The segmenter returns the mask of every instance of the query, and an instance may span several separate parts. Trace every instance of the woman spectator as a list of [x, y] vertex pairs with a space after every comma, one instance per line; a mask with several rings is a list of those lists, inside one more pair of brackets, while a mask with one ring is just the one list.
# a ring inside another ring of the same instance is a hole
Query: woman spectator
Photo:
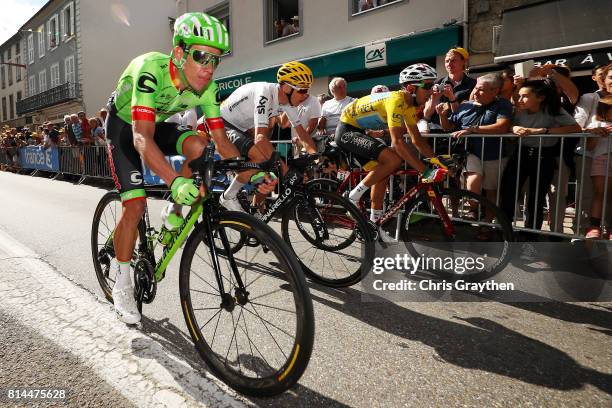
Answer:
[[529, 80], [524, 83], [520, 89], [517, 109], [513, 123], [512, 132], [522, 138], [521, 148], [515, 151], [509, 161], [502, 179], [501, 194], [501, 208], [511, 220], [514, 216], [516, 203], [515, 196], [517, 185], [520, 192], [528, 176], [529, 181], [526, 228], [541, 229], [543, 221], [543, 209], [545, 202], [545, 195], [552, 180], [559, 152], [557, 138], [544, 137], [540, 138], [536, 135], [576, 133], [581, 131], [580, 127], [573, 118], [560, 106], [561, 102], [555, 86], [546, 80]]
[[99, 125], [98, 118], [94, 117], [89, 119], [89, 124], [91, 128], [91, 134], [93, 139], [94, 145], [99, 146], [106, 146], [106, 142], [104, 128]]
[[[612, 132], [612, 96], [608, 95], [600, 99], [597, 108], [595, 118], [585, 131], [591, 133], [599, 137], [589, 138], [586, 145], [587, 150], [592, 154], [592, 164], [590, 173], [593, 187], [593, 199], [590, 212], [590, 227], [586, 233], [586, 238], [591, 239], [598, 239], [602, 238], [602, 228], [601, 230], [606, 175], [608, 176], [607, 185], [607, 191], [608, 197], [606, 201], [608, 206], [611, 205], [612, 193], [612, 159], [609, 155], [612, 145], [608, 135]], [[612, 232], [609, 228], [607, 239], [612, 240]], [[609, 226], [610, 219], [607, 220]]]

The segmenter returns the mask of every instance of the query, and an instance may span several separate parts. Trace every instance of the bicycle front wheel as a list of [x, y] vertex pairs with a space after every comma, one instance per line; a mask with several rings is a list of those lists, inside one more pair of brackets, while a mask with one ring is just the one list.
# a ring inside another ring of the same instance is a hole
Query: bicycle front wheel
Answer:
[[[211, 233], [215, 242], [211, 247], [206, 242], [207, 229], [206, 221], [199, 224], [188, 239], [181, 260], [179, 285], [182, 309], [190, 334], [200, 355], [214, 373], [229, 385], [240, 392], [252, 396], [272, 396], [285, 391], [297, 382], [305, 370], [311, 355], [314, 339], [314, 321], [312, 301], [300, 267], [292, 252], [269, 226], [247, 214], [228, 211], [219, 214], [218, 221], [213, 223]], [[245, 244], [234, 251], [219, 251], [215, 260], [211, 248], [223, 248], [223, 236], [238, 234], [246, 236]], [[215, 273], [215, 265], [218, 260], [219, 274]]]
[[373, 261], [375, 248], [370, 228], [364, 215], [346, 199], [328, 191], [309, 189], [305, 200], [294, 200], [282, 217], [282, 235], [286, 242], [291, 246], [308, 277], [318, 283], [333, 287], [344, 287], [358, 283], [370, 269]]
[[[406, 210], [402, 218], [400, 230], [400, 237], [413, 257], [423, 257], [430, 261], [422, 271], [439, 275], [452, 280], [461, 279], [469, 281], [476, 281], [488, 279], [503, 269], [510, 259], [510, 244], [513, 240], [513, 232], [510, 222], [497, 206], [484, 197], [466, 190], [452, 189], [434, 190], [441, 206], [435, 207], [428, 194], [421, 194], [406, 205]], [[461, 258], [465, 260], [470, 258], [477, 262], [458, 266], [457, 259]], [[450, 258], [454, 260], [451, 268], [450, 262], [438, 262]], [[443, 218], [450, 222], [445, 223]]]

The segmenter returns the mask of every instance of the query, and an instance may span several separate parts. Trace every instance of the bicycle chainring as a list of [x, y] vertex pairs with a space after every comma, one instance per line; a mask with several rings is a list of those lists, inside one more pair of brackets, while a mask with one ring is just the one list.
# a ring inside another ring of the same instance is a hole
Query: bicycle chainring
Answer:
[[139, 258], [134, 267], [134, 276], [135, 290], [137, 301], [147, 304], [151, 303], [155, 298], [157, 287], [157, 283], [154, 274], [154, 269], [150, 261], [144, 258]]

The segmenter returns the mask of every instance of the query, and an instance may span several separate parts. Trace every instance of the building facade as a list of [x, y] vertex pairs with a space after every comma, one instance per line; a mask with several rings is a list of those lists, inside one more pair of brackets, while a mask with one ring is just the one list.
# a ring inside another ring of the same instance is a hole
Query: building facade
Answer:
[[465, 1], [439, 0], [434, 6], [429, 0], [374, 0], [368, 10], [360, 0], [262, 0], [258, 1], [236, 0], [178, 0], [177, 15], [187, 11], [204, 11], [216, 16], [226, 23], [230, 32], [232, 49], [229, 55], [225, 56], [215, 75], [218, 79], [221, 95], [225, 96], [242, 84], [255, 81], [275, 81], [276, 70], [280, 64], [292, 60], [301, 60], [311, 67], [316, 78], [312, 94], [327, 92], [328, 81], [334, 76], [344, 76], [348, 81], [350, 95], [366, 94], [375, 83], [396, 86], [400, 70], [413, 62], [427, 62], [444, 72], [443, 56], [450, 47], [461, 44], [462, 29], [457, 23], [463, 21]]
[[25, 68], [23, 58], [24, 55], [20, 33], [13, 35], [13, 36], [0, 46], [0, 98], [1, 102], [0, 121], [0, 127], [6, 126], [13, 127], [20, 127], [26, 125], [26, 119], [24, 115], [19, 115], [16, 106], [25, 97]]
[[29, 20], [19, 30], [24, 62], [26, 66], [24, 98], [17, 105], [17, 112], [35, 125], [48, 121], [56, 123], [63, 121], [63, 115], [84, 111], [90, 116], [94, 116], [106, 103], [122, 71], [133, 57], [149, 51], [170, 51], [172, 35], [169, 22], [176, 12], [174, 1], [167, 0], [161, 1], [133, 0], [129, 2], [103, 2], [92, 0], [50, 0]]

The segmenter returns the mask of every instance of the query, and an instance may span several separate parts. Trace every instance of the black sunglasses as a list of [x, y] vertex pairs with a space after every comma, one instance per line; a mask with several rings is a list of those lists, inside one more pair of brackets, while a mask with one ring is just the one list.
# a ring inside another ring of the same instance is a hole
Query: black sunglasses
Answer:
[[219, 64], [220, 62], [220, 56], [201, 50], [191, 49], [189, 53], [193, 60], [200, 65], [205, 66], [212, 64], [214, 70]]

